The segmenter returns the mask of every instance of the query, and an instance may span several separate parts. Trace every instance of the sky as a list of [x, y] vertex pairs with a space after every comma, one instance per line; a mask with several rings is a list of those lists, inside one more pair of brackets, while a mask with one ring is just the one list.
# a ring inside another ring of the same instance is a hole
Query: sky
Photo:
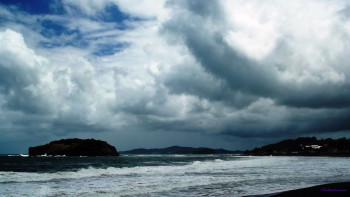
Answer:
[[174, 145], [245, 150], [286, 139], [302, 136], [331, 137], [350, 137], [350, 67], [348, 59], [350, 52], [350, 2], [343, 0], [334, 1], [326, 0], [265, 1], [225, 0], [211, 1], [187, 0], [0, 0], [0, 154], [13, 153], [26, 153], [29, 147], [64, 138], [92, 138], [104, 140], [122, 150], [137, 148], [160, 148]]

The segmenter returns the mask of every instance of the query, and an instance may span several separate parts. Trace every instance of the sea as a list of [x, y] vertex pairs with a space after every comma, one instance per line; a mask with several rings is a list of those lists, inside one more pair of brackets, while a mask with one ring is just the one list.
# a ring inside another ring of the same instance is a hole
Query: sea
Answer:
[[0, 196], [138, 196], [240, 196], [272, 193], [306, 187], [326, 183], [350, 181], [350, 157], [331, 157], [265, 156], [212, 155], [123, 155], [119, 157], [50, 157], [46, 156], [36, 157], [29, 157], [25, 155], [0, 155]]

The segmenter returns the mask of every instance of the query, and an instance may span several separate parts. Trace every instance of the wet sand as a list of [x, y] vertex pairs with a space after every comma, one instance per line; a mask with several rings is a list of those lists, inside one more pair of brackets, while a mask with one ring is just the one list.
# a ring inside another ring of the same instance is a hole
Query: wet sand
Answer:
[[350, 197], [350, 182], [339, 182], [341, 183], [336, 183], [324, 184], [310, 187], [293, 190], [277, 193], [258, 195], [252, 195], [255, 197], [282, 197], [311, 196], [324, 197], [328, 196], [337, 197], [341, 197], [345, 196]]

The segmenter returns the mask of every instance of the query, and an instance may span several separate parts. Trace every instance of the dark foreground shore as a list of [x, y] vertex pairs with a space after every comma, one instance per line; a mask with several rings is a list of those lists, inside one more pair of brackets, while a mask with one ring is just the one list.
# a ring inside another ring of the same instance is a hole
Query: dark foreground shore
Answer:
[[349, 197], [350, 195], [350, 182], [342, 182], [340, 183], [333, 183], [314, 186], [300, 189], [292, 190], [278, 193], [259, 195], [252, 195], [255, 197], [281, 197], [310, 196], [324, 197], [328, 196], [337, 197], [341, 197], [345, 196]]

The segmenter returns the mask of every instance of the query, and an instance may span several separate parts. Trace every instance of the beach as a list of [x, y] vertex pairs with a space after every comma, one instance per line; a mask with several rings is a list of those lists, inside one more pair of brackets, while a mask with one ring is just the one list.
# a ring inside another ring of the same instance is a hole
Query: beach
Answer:
[[276, 193], [257, 195], [252, 195], [249, 197], [286, 197], [305, 196], [330, 197], [341, 197], [346, 196], [346, 197], [350, 196], [350, 182], [338, 182], [340, 183], [335, 183], [323, 184], [310, 187], [303, 188], [292, 190], [285, 191]]

